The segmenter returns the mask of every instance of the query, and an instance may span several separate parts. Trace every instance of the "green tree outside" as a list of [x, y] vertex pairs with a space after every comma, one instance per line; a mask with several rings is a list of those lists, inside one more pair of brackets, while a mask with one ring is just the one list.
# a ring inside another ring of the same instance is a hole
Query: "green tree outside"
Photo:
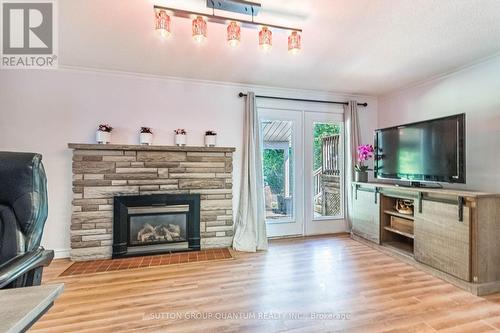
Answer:
[[281, 149], [264, 149], [263, 158], [263, 170], [264, 180], [265, 184], [270, 186], [272, 193], [277, 194], [284, 194], [284, 183], [285, 179], [284, 175], [285, 169], [284, 159], [285, 151]]

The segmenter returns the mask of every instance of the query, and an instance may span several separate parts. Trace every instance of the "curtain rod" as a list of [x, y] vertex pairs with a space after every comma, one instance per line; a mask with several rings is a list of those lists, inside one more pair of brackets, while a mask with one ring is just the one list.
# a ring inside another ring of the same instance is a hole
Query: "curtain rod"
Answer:
[[[348, 105], [348, 102], [327, 101], [323, 100], [300, 99], [294, 98], [278, 97], [272, 96], [256, 95], [257, 98], [265, 98], [269, 99], [286, 100], [296, 101], [307, 102], [322, 103], [333, 104], [344, 105]], [[360, 106], [366, 107], [369, 105], [366, 103], [357, 103], [359, 107]], [[240, 92], [238, 96], [241, 97], [246, 97], [247, 95], [246, 93]]]

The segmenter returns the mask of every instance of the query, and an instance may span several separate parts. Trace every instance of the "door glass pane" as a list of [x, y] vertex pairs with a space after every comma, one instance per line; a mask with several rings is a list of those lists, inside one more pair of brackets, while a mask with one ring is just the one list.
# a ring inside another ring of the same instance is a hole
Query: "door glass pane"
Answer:
[[292, 138], [293, 125], [293, 121], [271, 120], [266, 120], [261, 122], [261, 126], [263, 139], [263, 154], [262, 159], [263, 163], [264, 189], [266, 212], [266, 220], [269, 222], [283, 222], [293, 220], [294, 208], [294, 191], [293, 162], [294, 150]]
[[343, 203], [341, 183], [341, 168], [343, 161], [341, 161], [341, 124], [316, 122], [313, 125], [313, 176], [313, 199], [312, 199], [314, 218], [342, 216], [342, 211]]

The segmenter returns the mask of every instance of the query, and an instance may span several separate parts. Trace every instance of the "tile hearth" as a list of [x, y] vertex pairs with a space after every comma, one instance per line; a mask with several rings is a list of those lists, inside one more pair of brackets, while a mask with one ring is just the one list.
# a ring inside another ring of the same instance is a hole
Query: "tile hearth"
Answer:
[[198, 251], [149, 256], [137, 257], [118, 259], [99, 260], [75, 262], [59, 276], [69, 276], [90, 274], [114, 271], [148, 267], [162, 266], [167, 265], [187, 263], [209, 261], [214, 260], [231, 259], [233, 258], [228, 248], [221, 248], [217, 249], [210, 249]]

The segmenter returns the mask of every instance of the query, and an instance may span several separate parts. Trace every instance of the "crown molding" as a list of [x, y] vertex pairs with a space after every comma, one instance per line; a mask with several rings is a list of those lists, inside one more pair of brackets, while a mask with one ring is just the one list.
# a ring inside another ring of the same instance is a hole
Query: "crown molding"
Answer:
[[[159, 75], [125, 71], [76, 66], [60, 65], [56, 71], [65, 72], [88, 73], [116, 76], [145, 79], [148, 80], [155, 80], [185, 84], [190, 84], [206, 86], [215, 86], [229, 88], [233, 88], [236, 90], [252, 90], [260, 94], [266, 93], [275, 95], [281, 97], [299, 96], [302, 98], [342, 98], [346, 101], [355, 99], [361, 102], [376, 102], [378, 97], [374, 96], [343, 92], [335, 92], [323, 90], [289, 88], [263, 85], [249, 84], [234, 82], [206, 80], [163, 75]], [[238, 97], [236, 92], [235, 97]]]
[[460, 74], [480, 66], [494, 61], [500, 58], [500, 52], [499, 52], [492, 55], [485, 57], [479, 59], [449, 71], [432, 76], [422, 80], [411, 83], [402, 87], [383, 94], [378, 96], [379, 99], [383, 99], [388, 98], [399, 95], [409, 90], [419, 88]]

